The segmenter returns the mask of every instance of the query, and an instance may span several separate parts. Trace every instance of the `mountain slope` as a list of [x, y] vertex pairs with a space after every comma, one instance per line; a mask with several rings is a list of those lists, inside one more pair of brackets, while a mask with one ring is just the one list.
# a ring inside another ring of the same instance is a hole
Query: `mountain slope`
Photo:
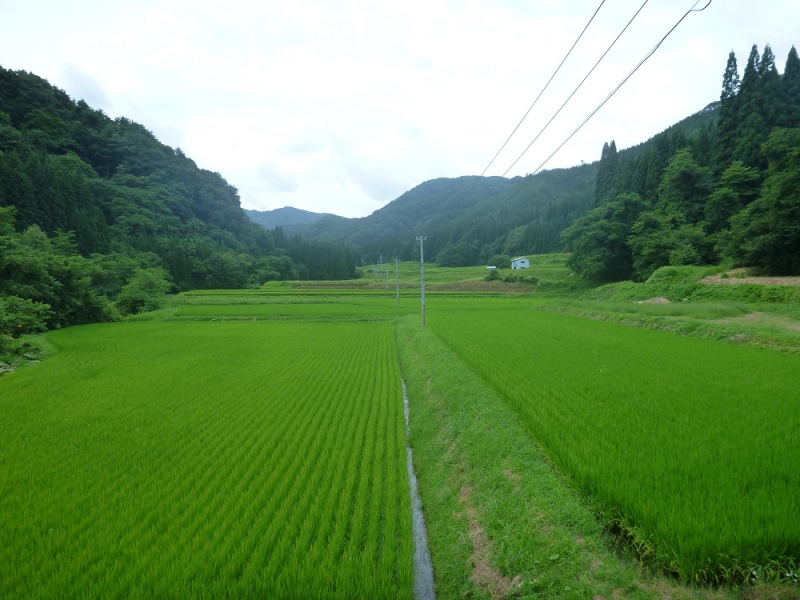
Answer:
[[[174, 285], [182, 289], [205, 287], [239, 287], [258, 285], [269, 279], [302, 277], [327, 278], [353, 276], [353, 268], [334, 272], [324, 265], [353, 264], [344, 245], [315, 245], [312, 253], [295, 243], [278, 248], [271, 233], [251, 222], [240, 206], [238, 192], [217, 173], [201, 169], [179, 149], [163, 145], [146, 128], [125, 118], [112, 119], [81, 101], [75, 102], [64, 92], [32, 73], [0, 69], [0, 207], [13, 206], [19, 232], [36, 226], [50, 236], [70, 232], [82, 256], [111, 255], [134, 265], [165, 268]], [[108, 289], [107, 295], [113, 298], [119, 289]]]
[[[361, 263], [372, 262], [381, 254], [406, 260], [419, 258], [417, 235], [426, 235], [426, 257], [448, 265], [477, 264], [496, 254], [527, 254], [559, 251], [564, 248], [560, 233], [595, 206], [595, 191], [598, 162], [570, 168], [544, 171], [536, 175], [511, 179], [496, 177], [481, 178], [468, 176], [452, 179], [435, 179], [422, 183], [367, 217], [351, 219], [330, 215], [289, 231], [309, 239], [342, 242], [351, 245]], [[619, 152], [620, 159], [629, 162], [637, 159], [646, 160], [652, 165], [648, 191], [654, 190], [669, 159], [677, 148], [699, 139], [701, 143], [711, 138], [718, 119], [720, 102], [714, 102], [645, 142]]]
[[298, 226], [309, 225], [326, 216], [333, 216], [328, 213], [317, 213], [288, 206], [282, 208], [266, 211], [244, 209], [245, 213], [251, 221], [258, 224], [267, 229], [273, 229], [277, 227], [282, 227], [286, 231], [288, 226]]
[[439, 178], [422, 183], [367, 217], [354, 219], [332, 216], [323, 217], [299, 231], [307, 239], [344, 242], [351, 245], [361, 262], [369, 262], [381, 254], [407, 260], [418, 258], [418, 244], [414, 238], [419, 235], [428, 235], [426, 255], [433, 259], [443, 249], [463, 241], [461, 237], [468, 233], [471, 246], [467, 260], [474, 264], [496, 252], [553, 251], [559, 248], [558, 233], [590, 208], [596, 166], [583, 165], [578, 167], [543, 172], [535, 176], [514, 178], [465, 176], [453, 179]]

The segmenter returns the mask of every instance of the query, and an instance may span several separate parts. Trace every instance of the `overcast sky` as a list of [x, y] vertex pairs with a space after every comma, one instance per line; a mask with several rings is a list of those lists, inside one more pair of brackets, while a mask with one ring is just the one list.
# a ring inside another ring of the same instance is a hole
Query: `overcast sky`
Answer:
[[[481, 173], [549, 78], [599, 4], [599, 0], [336, 0], [252, 1], [173, 0], [124, 2], [113, 0], [0, 0], [0, 66], [33, 72], [113, 117], [125, 116], [143, 124], [165, 144], [181, 148], [203, 168], [219, 172], [239, 190], [243, 207], [265, 210], [288, 206], [352, 217], [367, 215], [425, 180]], [[639, 143], [718, 98], [728, 52], [735, 50], [742, 73], [751, 45], [771, 44], [781, 73], [790, 47], [800, 43], [800, 1], [713, 0], [707, 11], [692, 13], [608, 104], [547, 165], [560, 168], [599, 159], [603, 143], [614, 138], [619, 149]], [[532, 173], [693, 4], [695, 0], [650, 0], [592, 77], [508, 176]], [[502, 175], [575, 87], [645, 0], [607, 0], [579, 45], [488, 175]]]

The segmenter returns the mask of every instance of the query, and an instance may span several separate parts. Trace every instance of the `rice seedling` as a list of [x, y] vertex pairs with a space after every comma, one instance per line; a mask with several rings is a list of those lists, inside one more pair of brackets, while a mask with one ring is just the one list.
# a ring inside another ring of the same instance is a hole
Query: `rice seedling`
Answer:
[[48, 336], [62, 352], [45, 363], [0, 380], [0, 597], [21, 597], [411, 598], [413, 580], [413, 549], [400, 376], [390, 323], [293, 323], [261, 322], [179, 322], [127, 323], [69, 328]]
[[671, 336], [663, 333], [538, 311], [445, 311], [431, 316], [430, 327], [507, 400], [548, 455], [591, 500], [607, 521], [620, 528], [648, 563], [655, 564], [685, 579], [706, 582], [748, 579], [753, 571], [764, 575], [794, 572], [800, 559], [800, 455], [795, 451], [800, 422], [796, 404], [800, 387], [800, 361], [798, 357]]

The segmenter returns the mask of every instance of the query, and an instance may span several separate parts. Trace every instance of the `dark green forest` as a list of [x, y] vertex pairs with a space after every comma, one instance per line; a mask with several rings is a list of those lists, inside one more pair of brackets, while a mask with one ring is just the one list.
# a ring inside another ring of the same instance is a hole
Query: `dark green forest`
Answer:
[[794, 46], [788, 55], [783, 74], [779, 74], [773, 52], [768, 44], [762, 53], [753, 45], [741, 78], [735, 54], [731, 52], [724, 72], [717, 119], [692, 128], [671, 128], [631, 152], [617, 152], [613, 141], [603, 148], [594, 191], [594, 208], [564, 231], [562, 237], [566, 250], [572, 253], [569, 264], [581, 276], [600, 282], [629, 279], [644, 280], [661, 266], [718, 264], [751, 267], [765, 274], [783, 275], [800, 273], [800, 69], [800, 60]]
[[[81, 101], [76, 102], [43, 79], [27, 72], [0, 69], [0, 222], [3, 228], [0, 243], [0, 297], [21, 310], [1, 312], [0, 334], [23, 331], [21, 306], [38, 306], [43, 326], [58, 326], [95, 321], [150, 308], [156, 291], [201, 288], [238, 288], [259, 286], [274, 279], [342, 279], [356, 276], [354, 257], [345, 243], [309, 242], [266, 230], [252, 223], [242, 210], [237, 190], [216, 173], [201, 169], [179, 149], [162, 144], [143, 126], [124, 118], [112, 119]], [[123, 291], [144, 284], [139, 300], [126, 301]]]

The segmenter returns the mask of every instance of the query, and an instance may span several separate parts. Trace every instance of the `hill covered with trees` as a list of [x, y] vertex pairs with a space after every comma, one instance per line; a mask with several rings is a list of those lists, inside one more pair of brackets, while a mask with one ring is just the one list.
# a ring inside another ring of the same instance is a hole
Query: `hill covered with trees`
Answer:
[[443, 266], [477, 265], [495, 256], [571, 251], [570, 266], [579, 274], [597, 282], [646, 278], [660, 266], [727, 263], [760, 268], [767, 274], [800, 273], [800, 241], [798, 237], [800, 166], [800, 59], [792, 47], [782, 75], [777, 70], [775, 56], [768, 45], [761, 54], [754, 45], [740, 80], [735, 53], [731, 53], [724, 75], [721, 98], [645, 142], [619, 152], [613, 141], [604, 146], [599, 163], [549, 171], [514, 179], [466, 177], [426, 181], [366, 218], [356, 219], [328, 216], [298, 229], [305, 238], [348, 243], [362, 265], [383, 256], [405, 260], [420, 258], [415, 236], [426, 235], [426, 257]]
[[419, 247], [414, 236], [427, 235], [425, 255], [443, 266], [462, 266], [480, 264], [496, 254], [544, 253], [559, 250], [562, 246], [559, 233], [592, 207], [596, 165], [582, 165], [577, 167], [547, 171], [533, 176], [512, 178], [466, 176], [453, 179], [440, 178], [422, 183], [367, 217], [354, 219], [332, 216], [323, 217], [300, 231], [305, 238], [328, 241], [340, 241], [350, 244], [362, 265], [377, 259], [378, 255], [405, 260], [419, 259]]
[[244, 209], [245, 213], [251, 221], [258, 224], [267, 229], [274, 229], [280, 227], [286, 234], [293, 233], [305, 229], [303, 226], [309, 225], [322, 218], [328, 216], [335, 216], [328, 213], [317, 213], [288, 206], [272, 210], [264, 211]]
[[[235, 288], [260, 285], [274, 279], [331, 279], [355, 277], [355, 260], [343, 243], [308, 242], [274, 234], [250, 222], [240, 206], [238, 193], [220, 174], [201, 169], [178, 148], [167, 147], [141, 125], [124, 118], [112, 119], [81, 101], [77, 102], [42, 78], [23, 71], [0, 69], [0, 297], [21, 308], [25, 302], [42, 305], [45, 325], [64, 325], [110, 318], [108, 302], [117, 301], [127, 285], [148, 280], [152, 289]], [[0, 308], [0, 331], [19, 324]], [[120, 302], [113, 310], [136, 311], [146, 304]]]
[[714, 264], [724, 261], [734, 266], [756, 267], [768, 274], [796, 274], [800, 272], [800, 75], [800, 60], [794, 46], [788, 54], [782, 76], [777, 70], [775, 57], [768, 44], [762, 53], [753, 45], [741, 78], [735, 54], [731, 52], [724, 73], [717, 119], [693, 130], [673, 129], [658, 135], [632, 154], [617, 153], [612, 143], [605, 148], [598, 169], [593, 209], [563, 232], [566, 249], [572, 253], [570, 264], [578, 274], [597, 281], [645, 279], [661, 266]]
[[442, 266], [465, 266], [485, 263], [495, 256], [561, 252], [569, 241], [562, 233], [599, 204], [598, 197], [609, 193], [620, 160], [645, 166], [647, 191], [654, 192], [671, 156], [691, 140], [699, 140], [706, 153], [710, 152], [721, 104], [714, 102], [647, 141], [619, 152], [613, 142], [605, 145], [600, 162], [568, 168], [543, 171], [535, 175], [513, 178], [468, 176], [452, 179], [441, 178], [422, 183], [367, 217], [352, 219], [329, 215], [291, 230], [308, 239], [345, 242], [350, 245], [361, 264], [377, 261], [379, 255], [411, 261], [419, 258], [418, 234], [427, 236], [425, 248], [426, 258]]

